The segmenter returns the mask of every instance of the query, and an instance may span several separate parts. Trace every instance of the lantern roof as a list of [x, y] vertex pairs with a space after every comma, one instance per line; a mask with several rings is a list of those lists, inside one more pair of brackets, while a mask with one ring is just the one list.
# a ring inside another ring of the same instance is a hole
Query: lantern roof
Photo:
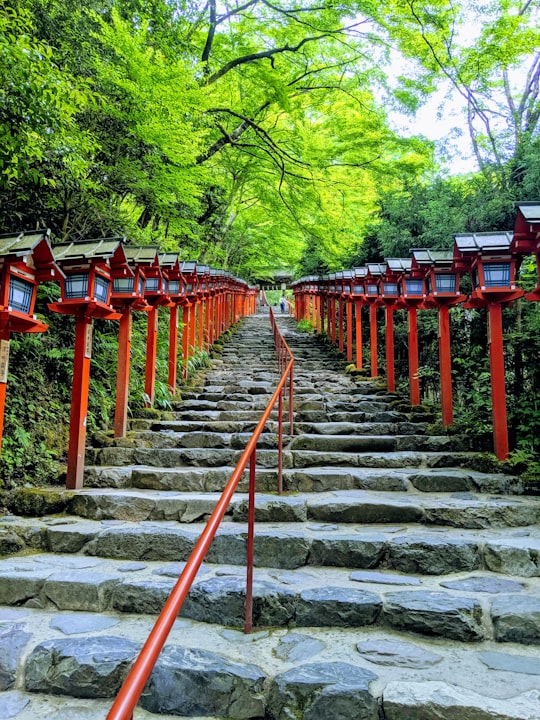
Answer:
[[411, 252], [413, 256], [413, 262], [418, 265], [445, 266], [451, 266], [453, 263], [453, 250], [412, 249]]
[[453, 234], [455, 240], [457, 252], [463, 253], [476, 252], [474, 253], [492, 252], [509, 253], [513, 235], [513, 231], [503, 231], [499, 232], [488, 232], [464, 234]]
[[540, 201], [520, 201], [513, 204], [521, 213], [527, 222], [532, 223], [540, 223]]
[[359, 278], [362, 277], [362, 278], [366, 277], [368, 271], [367, 267], [355, 267], [354, 270], [355, 277]]
[[[118, 250], [123, 247], [124, 238], [120, 237], [109, 238], [93, 239], [56, 244], [53, 249], [55, 260], [67, 261], [76, 260], [108, 260], [116, 256]], [[126, 257], [124, 249], [122, 249], [120, 260], [126, 261]]]
[[4, 234], [0, 235], [0, 256], [5, 257], [11, 255], [19, 257], [31, 254], [40, 243], [45, 240], [50, 252], [50, 260], [54, 258], [49, 244], [50, 236], [50, 229], [40, 231], [23, 231], [15, 235], [9, 234]]
[[181, 264], [181, 269], [182, 273], [191, 274], [192, 274], [196, 273], [197, 269], [197, 263], [194, 261], [183, 261]]
[[412, 258], [386, 258], [387, 270], [394, 274], [399, 273], [410, 272], [412, 264]]
[[157, 246], [135, 246], [133, 245], [124, 247], [126, 255], [128, 261], [144, 265], [149, 265], [159, 267], [160, 263], [159, 252]]
[[50, 242], [50, 230], [31, 231], [22, 231], [16, 235], [8, 234], [0, 235], [0, 257], [7, 257], [12, 256], [16, 258], [23, 258], [28, 255], [32, 255], [32, 261], [37, 271], [37, 277], [41, 280], [58, 280], [65, 275], [55, 262], [54, 254]]
[[161, 266], [165, 266], [169, 268], [176, 268], [177, 264], [179, 267], [179, 259], [177, 253], [162, 253], [159, 257], [159, 261]]
[[369, 274], [374, 275], [381, 275], [381, 276], [386, 274], [387, 267], [386, 263], [367, 263], [367, 269]]

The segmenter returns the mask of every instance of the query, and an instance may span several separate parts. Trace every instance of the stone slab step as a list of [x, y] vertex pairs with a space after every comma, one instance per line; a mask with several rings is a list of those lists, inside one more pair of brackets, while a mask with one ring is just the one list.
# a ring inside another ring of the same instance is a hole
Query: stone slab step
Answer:
[[[199, 430], [184, 432], [178, 432], [171, 429], [166, 430], [131, 432], [124, 438], [111, 440], [111, 447], [152, 448], [162, 449], [169, 448], [229, 448], [243, 450], [251, 438], [252, 433], [246, 432], [237, 433], [223, 432], [212, 432], [208, 430]], [[266, 432], [259, 438], [258, 447], [267, 449], [278, 448], [278, 437], [274, 434]]]
[[[255, 535], [255, 565], [259, 567], [300, 568], [308, 566], [341, 567], [356, 569], [385, 569], [411, 574], [432, 575], [481, 570], [527, 578], [540, 577], [540, 530], [536, 525], [525, 528], [477, 530], [407, 524], [342, 525], [312, 522], [302, 524], [276, 522], [271, 524], [257, 524]], [[46, 552], [71, 553], [131, 560], [186, 561], [205, 526], [201, 523], [181, 524], [174, 520], [132, 522], [119, 520], [96, 521], [69, 516], [38, 519], [9, 516], [9, 521], [2, 520], [1, 537], [4, 553]], [[245, 564], [247, 527], [240, 522], [223, 521], [209, 549], [208, 562], [241, 565]]]
[[[461, 468], [433, 469], [400, 468], [387, 470], [383, 468], [354, 468], [325, 466], [320, 468], [307, 468], [302, 470], [288, 469], [283, 471], [283, 483], [285, 492], [321, 492], [356, 489], [386, 491], [404, 491], [413, 488], [421, 492], [475, 492], [501, 494], [523, 494], [523, 485], [519, 478], [507, 475], [483, 473]], [[85, 470], [85, 487], [107, 487], [118, 488], [130, 486], [158, 490], [195, 491], [219, 492], [223, 490], [234, 469], [231, 465], [220, 468], [158, 468], [136, 465], [119, 467], [97, 466], [87, 466]], [[257, 468], [257, 491], [262, 492], [275, 492], [277, 488], [277, 471]], [[248, 476], [247, 470], [239, 487], [240, 492], [246, 491]]]
[[[466, 528], [519, 527], [537, 524], [540, 519], [540, 498], [522, 497], [490, 496], [470, 493], [439, 494], [435, 493], [412, 494], [395, 491], [390, 493], [379, 491], [344, 490], [311, 494], [296, 494], [292, 496], [259, 493], [255, 500], [255, 520], [261, 522], [304, 522], [309, 521], [335, 523], [417, 523]], [[93, 519], [148, 520], [176, 520], [180, 522], [194, 522], [210, 515], [219, 499], [219, 493], [200, 494], [141, 489], [121, 490], [85, 489], [68, 495], [66, 512]], [[227, 511], [234, 521], [247, 521], [248, 496], [243, 493], [235, 493]]]
[[[299, 572], [264, 569], [255, 573], [253, 589], [253, 620], [256, 627], [351, 627], [386, 626], [402, 632], [465, 642], [495, 641], [499, 643], [536, 644], [540, 638], [540, 599], [537, 594], [539, 581], [497, 577], [487, 573], [459, 574], [442, 581], [438, 578], [417, 580], [390, 573], [355, 573], [309, 568]], [[114, 612], [138, 615], [155, 615], [159, 612], [182, 570], [182, 563], [162, 564], [147, 562], [131, 563], [80, 557], [40, 555], [0, 562], [0, 605], [8, 606], [92, 613]], [[236, 627], [243, 627], [245, 607], [245, 571], [234, 567], [216, 567], [205, 564], [200, 571], [179, 616], [201, 622]]]
[[405, 421], [397, 422], [390, 422], [382, 421], [362, 422], [321, 422], [317, 423], [301, 422], [297, 422], [295, 426], [295, 433], [300, 434], [323, 436], [361, 436], [384, 435], [418, 435], [423, 434], [427, 426], [425, 423], [417, 423]]
[[409, 434], [400, 435], [396, 434], [371, 434], [367, 435], [357, 434], [303, 434], [295, 437], [289, 444], [290, 450], [343, 453], [350, 452], [363, 452], [370, 449], [376, 452], [391, 451], [420, 451], [425, 450], [431, 452], [444, 450], [455, 451], [465, 451], [469, 449], [468, 439], [460, 436], [444, 436]]
[[[421, 452], [407, 451], [337, 452], [305, 450], [285, 451], [283, 453], [283, 465], [284, 469], [332, 466], [383, 468], [423, 468], [468, 467], [472, 464], [477, 456], [473, 453], [461, 452], [437, 452], [429, 451]], [[87, 465], [121, 466], [137, 464], [171, 468], [184, 466], [215, 467], [226, 465], [236, 465], [241, 455], [241, 450], [213, 448], [162, 449], [109, 447], [110, 448], [87, 448], [86, 453]], [[261, 449], [257, 454], [258, 465], [264, 468], [277, 467], [277, 451]]]

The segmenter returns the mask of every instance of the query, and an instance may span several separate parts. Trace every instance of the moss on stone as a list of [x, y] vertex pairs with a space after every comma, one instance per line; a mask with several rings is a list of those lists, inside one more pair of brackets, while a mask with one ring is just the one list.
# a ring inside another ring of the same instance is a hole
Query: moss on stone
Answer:
[[141, 408], [133, 410], [133, 417], [143, 419], [160, 419], [161, 415], [160, 411], [154, 408]]
[[7, 508], [15, 514], [23, 516], [36, 516], [65, 513], [72, 498], [74, 493], [64, 490], [52, 490], [44, 488], [18, 488], [4, 495], [4, 501]]

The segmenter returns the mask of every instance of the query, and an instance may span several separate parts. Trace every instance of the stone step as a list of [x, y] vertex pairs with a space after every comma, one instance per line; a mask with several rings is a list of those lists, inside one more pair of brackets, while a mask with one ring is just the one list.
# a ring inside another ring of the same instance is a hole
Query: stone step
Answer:
[[[422, 635], [467, 643], [487, 640], [520, 645], [538, 644], [540, 637], [540, 600], [538, 596], [539, 580], [500, 576], [484, 572], [454, 574], [443, 579], [432, 577], [417, 578], [393, 573], [309, 567], [299, 571], [264, 568], [255, 572], [253, 588], [253, 622], [256, 627], [362, 628], [371, 626], [386, 627], [415, 636]], [[74, 556], [42, 554], [0, 561], [0, 604], [5, 606], [91, 613], [114, 612], [135, 615], [154, 615], [159, 612], [183, 568], [183, 562], [156, 563], [149, 560], [135, 562]], [[243, 627], [245, 607], [245, 570], [239, 567], [203, 564], [179, 616], [207, 624]], [[536, 616], [536, 622], [523, 620]]]
[[[540, 529], [536, 526], [517, 528], [466, 529], [440, 526], [430, 527], [416, 523], [359, 525], [354, 523], [343, 525], [312, 521], [303, 523], [291, 522], [257, 523], [255, 537], [255, 565], [259, 567], [300, 568], [314, 565], [366, 569], [384, 569], [419, 575], [442, 575], [455, 572], [483, 570], [529, 578], [540, 576]], [[56, 553], [81, 553], [85, 555], [133, 560], [183, 561], [187, 559], [203, 529], [203, 524], [185, 516], [183, 525], [175, 519], [150, 521], [90, 520], [66, 515], [52, 518], [32, 519], [12, 516], [2, 531], [2, 545], [5, 553], [51, 552]], [[241, 565], [245, 564], [247, 528], [245, 524], [225, 519], [220, 527], [206, 557], [208, 562]], [[203, 519], [209, 509], [202, 503], [192, 511]], [[176, 512], [172, 507], [170, 518]]]
[[[284, 469], [332, 466], [383, 468], [419, 468], [472, 467], [477, 457], [475, 453], [462, 452], [408, 451], [393, 451], [389, 450], [382, 452], [318, 452], [311, 450], [283, 451], [283, 465]], [[203, 467], [235, 466], [241, 456], [241, 451], [221, 448], [168, 448], [162, 449], [140, 448], [109, 447], [107, 448], [87, 448], [86, 453], [86, 462], [90, 465], [121, 466], [138, 464], [165, 468], [194, 466]], [[257, 454], [257, 465], [264, 468], [277, 467], [277, 451], [261, 449]], [[404, 444], [410, 442], [410, 436], [405, 436], [400, 440]], [[390, 438], [387, 445], [391, 446], [394, 439]]]
[[380, 420], [382, 421], [362, 422], [348, 422], [344, 421], [338, 422], [295, 422], [295, 434], [300, 435], [332, 436], [333, 435], [344, 436], [406, 435], [417, 435], [424, 434], [428, 424], [405, 421], [391, 422]]
[[[477, 492], [501, 494], [523, 494], [523, 485], [517, 477], [500, 474], [483, 473], [459, 468], [451, 469], [432, 469], [400, 468], [389, 470], [382, 468], [354, 468], [325, 466], [320, 468], [315, 467], [301, 470], [287, 469], [283, 470], [283, 487], [286, 492], [324, 492], [336, 490], [355, 490], [403, 491], [412, 489], [422, 492]], [[230, 466], [211, 468], [188, 467], [184, 468], [159, 468], [136, 465], [119, 467], [87, 466], [85, 472], [85, 487], [132, 487], [162, 490], [222, 492], [234, 469]], [[257, 492], [274, 492], [277, 487], [277, 471], [257, 468]], [[247, 491], [248, 474], [246, 470], [238, 490]]]
[[[252, 433], [247, 432], [233, 433], [227, 433], [211, 432], [207, 430], [183, 432], [176, 432], [171, 429], [156, 431], [131, 432], [124, 438], [111, 440], [111, 447], [146, 448], [164, 449], [169, 448], [197, 448], [201, 449], [210, 448], [228, 448], [243, 450], [251, 438]], [[258, 441], [258, 447], [266, 449], [278, 448], [278, 439], [276, 434], [265, 432]]]
[[[296, 450], [318, 452], [345, 453], [363, 452], [371, 448], [374, 452], [417, 451], [426, 450], [431, 452], [444, 450], [457, 451], [465, 451], [469, 449], [469, 439], [462, 436], [445, 436], [408, 434], [404, 435], [390, 434], [349, 435], [345, 434], [335, 435], [304, 434], [294, 437], [289, 444], [289, 448], [294, 451]], [[415, 429], [407, 426], [407, 430]]]
[[[297, 522], [362, 523], [367, 524], [380, 523], [407, 522], [467, 528], [518, 527], [533, 525], [540, 520], [540, 498], [528, 498], [477, 495], [470, 493], [439, 494], [435, 493], [414, 494], [395, 491], [390, 493], [358, 490], [345, 490], [310, 494], [296, 494], [292, 496], [259, 493], [255, 500], [255, 519], [261, 522]], [[66, 512], [90, 519], [152, 520], [172, 519], [182, 522], [194, 522], [210, 514], [220, 498], [218, 492], [201, 494], [141, 489], [122, 490], [109, 489], [87, 489], [68, 495]], [[244, 522], [247, 518], [247, 494], [236, 493], [227, 510], [233, 520]]]
[[[238, 631], [183, 618], [176, 621], [164, 652], [135, 713], [136, 720], [146, 720], [159, 714], [164, 720], [182, 715], [216, 720], [263, 717], [280, 719], [295, 717], [335, 720], [337, 707], [341, 717], [374, 720], [432, 720], [436, 717], [482, 720], [537, 720], [539, 661], [533, 648], [487, 641], [471, 643], [405, 636], [400, 632], [376, 626], [360, 628], [281, 628], [271, 633], [261, 629], [247, 636]], [[131, 662], [152, 628], [152, 616], [124, 617], [115, 613], [104, 614], [99, 625], [92, 614], [74, 611], [61, 613], [25, 608], [0, 610], [0, 626], [8, 637], [11, 622], [20, 634], [17, 646], [10, 646], [9, 658], [21, 661], [21, 673], [7, 675], [7, 691], [0, 693], [5, 718], [59, 720], [101, 720], [107, 713]]]

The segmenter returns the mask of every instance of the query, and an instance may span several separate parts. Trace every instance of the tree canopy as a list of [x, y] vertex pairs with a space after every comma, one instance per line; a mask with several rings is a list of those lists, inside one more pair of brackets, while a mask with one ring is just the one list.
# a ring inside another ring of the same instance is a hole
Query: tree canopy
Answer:
[[[516, 185], [531, 195], [538, 191], [537, 153], [540, 63], [537, 7], [529, 1], [452, 3], [447, 0], [393, 0], [382, 5], [371, 0], [206, 1], [152, 0], [89, 0], [84, 6], [75, 0], [10, 0], [0, 15], [0, 65], [2, 102], [0, 106], [0, 221], [4, 230], [47, 225], [62, 239], [124, 233], [135, 242], [150, 242], [255, 278], [280, 268], [339, 268], [372, 236], [392, 205], [408, 195], [410, 189], [439, 182], [433, 144], [422, 136], [405, 137], [393, 129], [392, 112], [413, 112], [443, 80], [463, 99], [471, 144], [486, 182], [502, 190], [507, 203]], [[471, 195], [465, 180], [462, 189], [447, 186], [442, 195]], [[403, 72], [397, 74], [395, 57], [403, 57]], [[427, 243], [438, 242], [436, 233], [422, 239]]]

